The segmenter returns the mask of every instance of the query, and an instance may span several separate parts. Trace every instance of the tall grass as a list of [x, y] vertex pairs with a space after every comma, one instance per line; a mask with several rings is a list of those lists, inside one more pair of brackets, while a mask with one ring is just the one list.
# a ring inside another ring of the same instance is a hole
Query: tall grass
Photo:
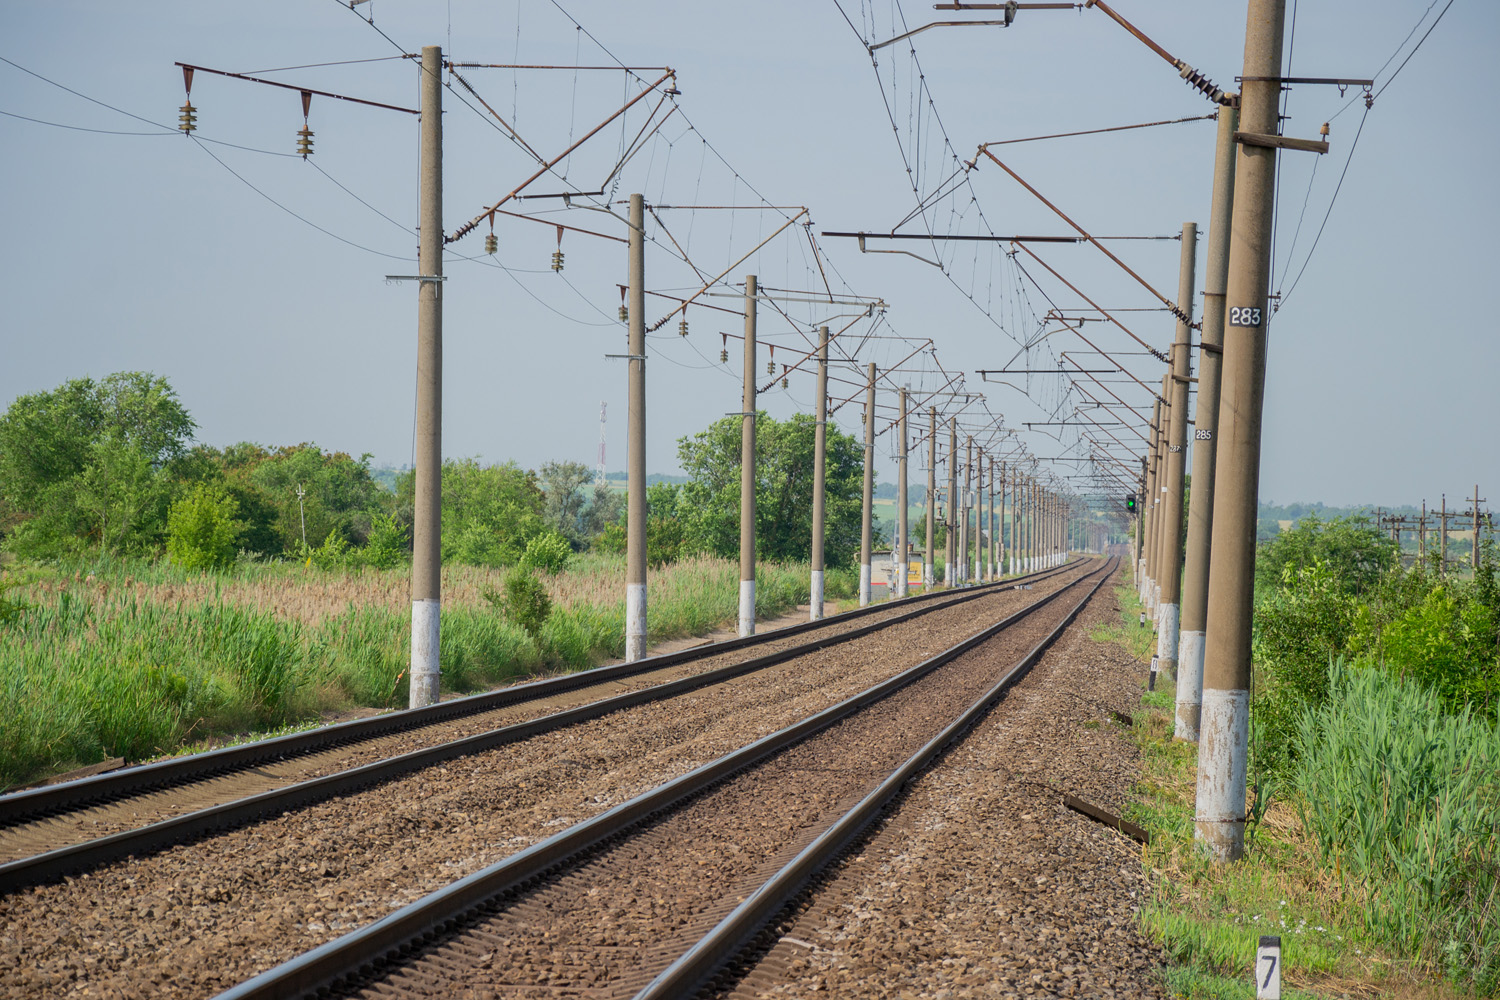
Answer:
[[[0, 787], [115, 755], [137, 760], [174, 749], [189, 741], [274, 727], [350, 706], [394, 707], [407, 702], [410, 613], [408, 571], [326, 571], [297, 564], [249, 564], [221, 574], [190, 573], [159, 563], [109, 558], [13, 575], [9, 598], [26, 607], [0, 626]], [[555, 607], [536, 639], [503, 617], [483, 595], [502, 587], [507, 570], [445, 566], [441, 653], [443, 687], [452, 693], [471, 691], [549, 668], [580, 669], [623, 654], [623, 556], [577, 557], [567, 571], [545, 579]], [[726, 560], [699, 558], [652, 571], [647, 627], [653, 640], [704, 633], [738, 616], [738, 566]], [[772, 617], [808, 599], [809, 575], [805, 564], [760, 566], [756, 612]]]
[[1438, 694], [1416, 684], [1340, 663], [1333, 666], [1328, 704], [1304, 712], [1298, 721], [1299, 758], [1295, 774], [1302, 797], [1302, 821], [1342, 880], [1359, 885], [1366, 928], [1401, 951], [1424, 958], [1452, 979], [1470, 979], [1483, 996], [1500, 991], [1500, 729], [1467, 709], [1448, 715]]

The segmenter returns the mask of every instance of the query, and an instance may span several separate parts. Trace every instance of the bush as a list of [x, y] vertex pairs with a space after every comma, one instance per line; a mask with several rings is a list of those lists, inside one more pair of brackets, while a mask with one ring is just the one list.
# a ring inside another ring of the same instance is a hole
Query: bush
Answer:
[[487, 592], [485, 597], [511, 621], [523, 629], [535, 640], [539, 640], [542, 629], [552, 611], [552, 601], [545, 586], [537, 577], [527, 570], [520, 570], [509, 573], [504, 582], [502, 593]]
[[524, 570], [540, 570], [554, 575], [564, 569], [572, 554], [572, 549], [566, 538], [554, 531], [549, 531], [529, 539], [519, 565]]
[[200, 482], [183, 498], [172, 504], [168, 517], [168, 554], [172, 561], [189, 570], [226, 568], [235, 558], [240, 527], [235, 518], [239, 506], [221, 485]]
[[390, 569], [406, 559], [410, 551], [405, 528], [394, 516], [377, 514], [372, 517], [368, 542], [361, 555], [362, 562], [379, 569]]
[[1494, 665], [1496, 622], [1490, 607], [1440, 584], [1430, 590], [1420, 602], [1402, 612], [1370, 636], [1368, 627], [1360, 632], [1374, 658], [1388, 674], [1417, 681], [1436, 692], [1450, 712], [1471, 704], [1490, 709], [1499, 686]]

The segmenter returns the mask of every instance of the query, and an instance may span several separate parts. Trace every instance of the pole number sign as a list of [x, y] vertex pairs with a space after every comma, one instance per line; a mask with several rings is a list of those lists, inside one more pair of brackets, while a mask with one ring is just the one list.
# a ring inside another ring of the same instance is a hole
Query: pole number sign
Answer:
[[1239, 306], [1229, 308], [1229, 326], [1258, 327], [1262, 324], [1262, 309], [1258, 307]]

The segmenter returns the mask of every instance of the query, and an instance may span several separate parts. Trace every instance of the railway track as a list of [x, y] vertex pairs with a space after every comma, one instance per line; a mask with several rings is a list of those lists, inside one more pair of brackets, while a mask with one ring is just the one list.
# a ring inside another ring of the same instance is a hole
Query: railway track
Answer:
[[0, 796], [0, 892], [12, 891], [286, 812], [549, 731], [770, 668], [879, 631], [1021, 586], [1047, 586], [1078, 568], [1071, 565], [977, 587], [919, 595], [772, 632], [524, 684], [415, 711], [399, 712], [189, 757], [170, 760], [72, 782]]
[[220, 1000], [253, 1000], [335, 992], [345, 996], [586, 995], [645, 998], [682, 997], [732, 981], [742, 954], [817, 872], [853, 844], [910, 780], [981, 718], [1064, 631], [1114, 569], [1113, 559], [955, 645], [883, 681], [619, 804], [392, 913], [224, 992]]

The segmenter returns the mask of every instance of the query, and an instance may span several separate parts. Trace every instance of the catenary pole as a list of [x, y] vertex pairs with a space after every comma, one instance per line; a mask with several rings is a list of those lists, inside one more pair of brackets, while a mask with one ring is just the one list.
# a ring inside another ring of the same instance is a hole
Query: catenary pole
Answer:
[[1197, 742], [1202, 690], [1212, 515], [1215, 477], [1218, 411], [1224, 335], [1225, 303], [1234, 181], [1235, 142], [1239, 116], [1237, 103], [1219, 108], [1207, 247], [1192, 464], [1192, 490], [1183, 583], [1174, 737]]
[[906, 597], [908, 592], [908, 554], [909, 548], [908, 499], [908, 429], [907, 422], [908, 398], [906, 386], [899, 388], [899, 410], [898, 429], [899, 439], [897, 459], [898, 465], [896, 539], [893, 548], [894, 579], [893, 586], [895, 597]]
[[819, 335], [814, 461], [814, 476], [812, 514], [811, 581], [809, 609], [810, 621], [824, 618], [825, 523], [826, 455], [827, 393], [829, 331], [827, 326], [820, 326]]
[[872, 513], [874, 483], [875, 395], [876, 365], [872, 362], [867, 364], [867, 384], [865, 410], [864, 471], [862, 498], [862, 522], [859, 603], [861, 607], [867, 606], [872, 600], [872, 585], [871, 568], [873, 532]]
[[975, 533], [973, 550], [972, 577], [976, 582], [983, 582], [985, 569], [983, 558], [985, 529], [984, 521], [985, 499], [984, 481], [985, 465], [985, 455], [982, 447], [976, 449], [975, 485], [976, 489], [975, 516]]
[[935, 496], [936, 484], [936, 407], [929, 407], [928, 463], [926, 490], [926, 525], [924, 566], [923, 570], [924, 592], [931, 592], [935, 583], [934, 552], [935, 538], [936, 500]]
[[[1241, 143], [1237, 156], [1227, 301], [1228, 310], [1218, 427], [1218, 444], [1196, 802], [1195, 831], [1216, 861], [1227, 862], [1243, 856], [1246, 803], [1246, 765], [1255, 547], [1268, 310], [1269, 275], [1277, 148]], [[1248, 0], [1240, 134], [1277, 134], [1285, 0]]]
[[627, 506], [626, 661], [631, 662], [645, 657], [647, 642], [647, 530], [645, 431], [645, 356], [644, 197], [634, 193], [629, 200], [629, 260], [627, 318], [628, 327]]
[[970, 564], [969, 529], [969, 516], [970, 508], [969, 499], [972, 493], [973, 479], [973, 435], [966, 435], [966, 450], [965, 454], [962, 514], [960, 533], [961, 554], [960, 559], [960, 583], [967, 585], [972, 581], [972, 568]]
[[414, 461], [414, 528], [413, 533], [411, 657], [409, 681], [409, 708], [419, 708], [439, 701], [440, 674], [442, 329], [442, 256], [444, 241], [442, 214], [442, 49], [436, 45], [422, 48], [421, 77], [418, 298], [417, 373], [416, 405], [417, 419]]
[[958, 462], [956, 417], [950, 417], [949, 428], [948, 470], [949, 474], [946, 541], [945, 546], [945, 582], [950, 587], [956, 586], [959, 580], [958, 573], [958, 515], [960, 500], [957, 491], [957, 470]]
[[740, 524], [740, 577], [738, 615], [738, 634], [743, 637], [753, 635], [755, 628], [755, 600], [756, 578], [755, 572], [756, 464], [756, 383], [757, 365], [756, 342], [757, 302], [757, 276], [747, 275], [745, 285], [745, 318], [744, 335]]
[[[995, 528], [995, 491], [996, 487], [995, 472], [995, 456], [990, 456], [990, 515], [983, 520], [990, 529], [989, 566], [990, 570], [985, 579], [996, 580], [1001, 572], [995, 560], [996, 546], [999, 542], [998, 533]], [[1001, 513], [1005, 514], [1005, 502], [1002, 498], [1001, 505]], [[1005, 483], [999, 483], [999, 489], [1005, 490]]]
[[1025, 570], [1025, 549], [1024, 526], [1025, 498], [1024, 479], [1019, 467], [1019, 463], [1012, 464], [1012, 517], [1010, 529], [1011, 553], [1011, 574], [1023, 574]]
[[1158, 635], [1159, 669], [1174, 679], [1177, 675], [1180, 617], [1184, 482], [1187, 448], [1187, 423], [1191, 370], [1192, 306], [1194, 298], [1197, 225], [1187, 221], [1182, 228], [1178, 301], [1180, 305], [1172, 351], [1168, 397], [1171, 401], [1168, 424], [1165, 491], [1163, 495], [1161, 626]]

